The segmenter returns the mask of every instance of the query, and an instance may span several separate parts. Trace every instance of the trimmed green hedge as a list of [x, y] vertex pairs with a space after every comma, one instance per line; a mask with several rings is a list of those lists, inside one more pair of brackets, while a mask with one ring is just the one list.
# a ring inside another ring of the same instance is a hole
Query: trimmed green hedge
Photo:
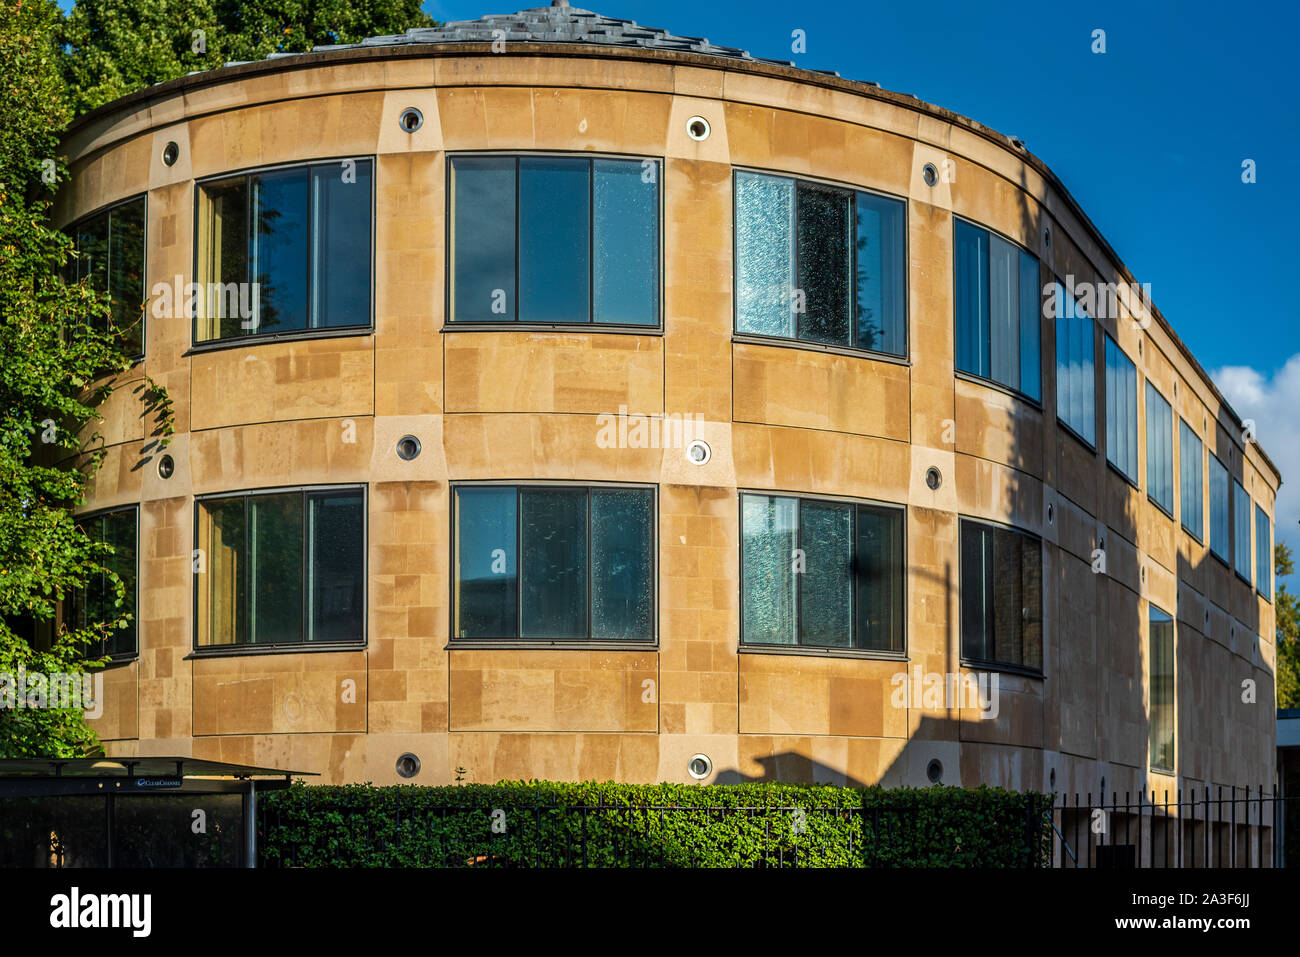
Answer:
[[988, 788], [864, 789], [770, 783], [703, 785], [533, 782], [458, 786], [294, 786], [259, 797], [260, 864], [267, 867], [538, 867], [1045, 867], [1050, 859], [1049, 795]]

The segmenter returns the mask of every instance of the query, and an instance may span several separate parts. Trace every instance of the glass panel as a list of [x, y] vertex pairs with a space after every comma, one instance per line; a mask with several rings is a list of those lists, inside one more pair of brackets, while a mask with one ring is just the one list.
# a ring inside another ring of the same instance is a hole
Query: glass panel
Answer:
[[793, 338], [795, 333], [793, 290], [794, 284], [793, 238], [794, 232], [794, 180], [739, 172], [735, 176], [735, 266], [737, 332]]
[[136, 598], [137, 554], [137, 514], [135, 508], [103, 516], [99, 522], [102, 529], [102, 540], [113, 548], [113, 555], [104, 560], [104, 566], [120, 578], [125, 588], [121, 606], [116, 605], [116, 594], [106, 576], [104, 576], [105, 602], [103, 613], [106, 617], [129, 616], [131, 620], [126, 628], [112, 630], [107, 636], [105, 652], [112, 655], [126, 655], [136, 652], [137, 621]]
[[1105, 353], [1106, 365], [1106, 382], [1107, 460], [1132, 481], [1137, 482], [1137, 419], [1136, 396], [1136, 368], [1113, 340], [1107, 337]]
[[988, 233], [961, 220], [954, 220], [955, 262], [955, 365], [958, 370], [984, 377], [990, 375], [989, 345], [988, 276], [989, 262]]
[[1250, 523], [1251, 517], [1251, 503], [1248, 493], [1234, 478], [1233, 485], [1234, 565], [1238, 574], [1248, 581], [1251, 581], [1251, 564], [1252, 560]]
[[249, 642], [257, 644], [301, 642], [304, 638], [303, 605], [303, 497], [301, 493], [257, 496], [248, 498], [248, 578], [250, 627]]
[[471, 487], [456, 489], [456, 613], [455, 635], [461, 638], [517, 638], [517, 610], [518, 566], [517, 562], [518, 508], [517, 490], [513, 487]]
[[248, 333], [272, 333], [306, 329], [308, 304], [309, 200], [307, 169], [300, 168], [251, 175], [255, 229], [252, 240], [252, 274], [257, 284], [257, 324]]
[[1255, 509], [1256, 577], [1258, 590], [1268, 600], [1272, 601], [1273, 560], [1272, 556], [1271, 525], [1268, 516], [1260, 506], [1256, 505]]
[[992, 559], [992, 530], [983, 526], [963, 521], [960, 530], [960, 603], [962, 646], [962, 657], [973, 660], [989, 660], [992, 656], [991, 638], [992, 614], [992, 598], [989, 586], [990, 566]]
[[107, 292], [109, 247], [108, 226], [108, 213], [101, 213], [83, 222], [78, 228], [75, 238], [79, 255], [77, 279], [88, 279], [90, 287], [99, 292]]
[[1058, 417], [1090, 445], [1095, 445], [1095, 381], [1094, 362], [1095, 350], [1093, 321], [1058, 282], [1054, 289], [1057, 324], [1057, 365]]
[[593, 280], [595, 322], [649, 325], [659, 324], [659, 180], [662, 170], [656, 161], [594, 160], [594, 223], [595, 266]]
[[803, 551], [804, 570], [799, 577], [800, 644], [833, 647], [851, 647], [852, 640], [853, 507], [849, 505], [801, 501], [799, 516], [799, 546]]
[[312, 328], [368, 326], [371, 316], [371, 256], [372, 160], [314, 166], [311, 170], [313, 231], [312, 240]]
[[1152, 767], [1174, 771], [1174, 622], [1170, 616], [1152, 606], [1149, 613], [1149, 657], [1150, 759]]
[[198, 575], [198, 646], [241, 644], [246, 641], [246, 607], [244, 562], [246, 517], [244, 499], [200, 502], [198, 546], [201, 550], [207, 573]]
[[1203, 460], [1202, 443], [1186, 422], [1180, 419], [1180, 514], [1182, 525], [1199, 540], [1203, 539]]
[[992, 617], [993, 659], [1002, 662], [1020, 663], [1021, 659], [1021, 628], [1024, 616], [1025, 598], [1023, 591], [1021, 537], [1004, 530], [993, 530], [988, 537], [992, 540], [991, 563], [985, 566], [992, 579], [987, 585], [992, 591]]
[[797, 499], [756, 495], [742, 495], [742, 560], [743, 642], [795, 645], [795, 615], [796, 601], [794, 563], [798, 529]]
[[859, 192], [856, 196], [856, 250], [855, 343], [856, 347], [903, 356], [906, 350], [906, 271], [905, 252], [906, 206], [902, 202]]
[[1020, 592], [1021, 608], [1019, 656], [1015, 660], [1024, 666], [1041, 670], [1043, 661], [1042, 654], [1043, 604], [1042, 591], [1042, 546], [1040, 541], [1029, 536], [1006, 532], [1018, 539], [1020, 551]]
[[1154, 501], [1171, 514], [1173, 509], [1172, 408], [1148, 380], [1146, 387], [1146, 442], [1148, 491]]
[[1229, 483], [1228, 471], [1212, 453], [1209, 458], [1210, 528], [1210, 550], [1226, 562], [1229, 555], [1231, 530], [1230, 526]]
[[309, 518], [308, 541], [310, 552], [308, 570], [308, 591], [310, 598], [310, 619], [307, 636], [308, 641], [360, 641], [365, 635], [365, 530], [364, 497], [359, 493], [341, 494], [310, 494], [308, 498]]
[[989, 274], [990, 378], [1014, 389], [1019, 389], [1020, 356], [1019, 351], [1019, 261], [1019, 250], [999, 237], [989, 235]]
[[590, 320], [590, 161], [584, 159], [538, 158], [519, 160], [519, 320], [529, 322], [586, 322]]
[[1042, 311], [1042, 297], [1040, 289], [1038, 260], [1030, 254], [1020, 251], [1019, 277], [1020, 281], [1019, 301], [1020, 352], [1019, 387], [1021, 392], [1036, 400], [1041, 400], [1041, 342], [1040, 327]]
[[647, 639], [652, 637], [653, 554], [652, 493], [647, 489], [592, 489], [591, 494], [591, 637], [598, 640]]
[[798, 338], [848, 346], [849, 340], [851, 223], [850, 221], [849, 192], [800, 181], [797, 185], [797, 261], [798, 265], [797, 288], [803, 292], [805, 312], [797, 316]]
[[904, 586], [903, 514], [898, 510], [858, 506], [857, 511], [855, 570], [856, 647], [865, 649], [903, 651]]
[[506, 321], [515, 319], [516, 162], [514, 158], [473, 157], [452, 159], [452, 165], [451, 318], [456, 321]]
[[243, 177], [203, 184], [199, 188], [198, 279], [205, 291], [198, 304], [195, 330], [196, 342], [241, 335], [241, 306], [252, 319], [253, 298], [251, 289], [244, 288], [241, 302], [241, 286], [249, 281], [249, 240], [247, 180]]
[[587, 577], [588, 494], [586, 490], [552, 489], [522, 489], [520, 493], [521, 525], [520, 565], [521, 633], [524, 638], [570, 639], [587, 637], [588, 582]]
[[143, 305], [145, 298], [144, 278], [145, 256], [145, 201], [143, 197], [113, 209], [110, 215], [110, 244], [108, 289], [113, 299], [112, 320], [116, 328], [122, 331], [125, 341], [125, 350], [128, 355], [142, 355], [144, 350], [143, 337]]

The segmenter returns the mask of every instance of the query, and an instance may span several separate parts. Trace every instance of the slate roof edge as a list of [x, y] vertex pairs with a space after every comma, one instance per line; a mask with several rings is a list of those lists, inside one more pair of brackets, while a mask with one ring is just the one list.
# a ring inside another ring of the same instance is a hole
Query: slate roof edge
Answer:
[[[446, 42], [382, 45], [296, 54], [193, 73], [140, 90], [102, 105], [74, 120], [60, 137], [62, 142], [92, 124], [119, 112], [135, 109], [148, 102], [190, 91], [279, 71], [300, 70], [365, 61], [431, 57], [510, 56], [647, 61], [768, 76], [864, 96], [943, 120], [964, 128], [1011, 152], [1040, 174], [1059, 194], [1105, 255], [1114, 263], [1121, 281], [1137, 285], [1137, 279], [1051, 168], [1017, 141], [955, 111], [923, 101], [913, 95], [891, 91], [868, 82], [852, 80], [816, 71], [758, 60], [654, 48], [566, 42], [548, 43], [527, 41], [512, 44], [506, 54], [494, 53], [489, 42]], [[1239, 428], [1245, 424], [1213, 380], [1153, 302], [1149, 304], [1151, 313]], [[1282, 486], [1281, 472], [1258, 442], [1251, 442], [1262, 459]]]

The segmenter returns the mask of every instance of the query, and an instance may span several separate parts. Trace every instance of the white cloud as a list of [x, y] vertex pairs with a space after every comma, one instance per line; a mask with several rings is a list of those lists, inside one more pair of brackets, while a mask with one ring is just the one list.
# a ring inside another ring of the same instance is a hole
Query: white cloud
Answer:
[[1271, 376], [1247, 366], [1227, 366], [1211, 372], [1211, 376], [1240, 418], [1255, 420], [1255, 438], [1282, 474], [1283, 482], [1276, 502], [1275, 539], [1286, 541], [1294, 547], [1300, 544], [1300, 445], [1300, 354], [1295, 354]]

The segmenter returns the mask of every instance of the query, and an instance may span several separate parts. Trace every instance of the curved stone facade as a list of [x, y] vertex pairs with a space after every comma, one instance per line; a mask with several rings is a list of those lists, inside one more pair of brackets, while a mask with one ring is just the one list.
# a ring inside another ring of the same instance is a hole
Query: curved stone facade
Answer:
[[[1136, 486], [1106, 462], [1106, 336], [1135, 364], [1139, 398], [1149, 380], [1174, 407], [1174, 516], [1180, 515], [1178, 419], [1185, 421], [1269, 517], [1280, 477], [1163, 318], [1096, 317], [1094, 450], [1057, 422], [1056, 324], [1041, 323], [1040, 401], [955, 368], [954, 224], [960, 217], [1039, 260], [1041, 282], [1127, 283], [1133, 278], [1052, 174], [1020, 146], [974, 123], [903, 95], [779, 65], [688, 52], [542, 43], [449, 43], [340, 50], [230, 67], [161, 85], [94, 112], [66, 139], [74, 178], [59, 200], [64, 223], [135, 196], [147, 197], [146, 289], [195, 279], [199, 183], [237, 171], [350, 159], [373, 160], [372, 322], [346, 332], [201, 343], [184, 315], [147, 313], [144, 360], [124, 377], [98, 428], [109, 451], [86, 511], [138, 504], [138, 652], [107, 670], [105, 713], [94, 724], [112, 755], [172, 754], [320, 772], [322, 781], [396, 782], [399, 756], [419, 756], [418, 784], [527, 778], [691, 781], [690, 758], [708, 755], [707, 780], [814, 780], [835, 783], [961, 783], [1086, 792], [1267, 784], [1274, 778], [1273, 606], [1148, 498], [1144, 398], [1139, 399]], [[488, 151], [649, 158], [661, 165], [659, 327], [463, 327], [447, 320], [448, 156]], [[654, 501], [652, 641], [453, 641], [453, 488], [485, 482], [648, 486]], [[905, 205], [905, 350], [898, 357], [737, 333], [733, 195], [736, 170], [768, 173], [895, 198]], [[196, 499], [244, 490], [361, 486], [364, 512], [364, 626], [353, 645], [302, 651], [198, 648], [202, 551]], [[892, 505], [903, 514], [902, 649], [842, 651], [742, 643], [741, 493]], [[963, 666], [961, 520], [1022, 529], [1041, 541], [1040, 669]], [[1150, 605], [1176, 616], [1174, 768], [1150, 769]], [[687, 422], [711, 453], [699, 466], [683, 450], [599, 439], [618, 412]], [[927, 675], [997, 672], [997, 717], [950, 700], [898, 700]], [[161, 478], [152, 422], [134, 390], [146, 376], [167, 389], [175, 405], [174, 474]], [[419, 438], [419, 456], [398, 456], [403, 436]], [[423, 122], [411, 133], [398, 120], [414, 106]], [[364, 235], [355, 236], [355, 269], [366, 269]], [[708, 121], [704, 140], [687, 128], [695, 116]], [[1244, 681], [1255, 682], [1257, 703], [1242, 703]]]

